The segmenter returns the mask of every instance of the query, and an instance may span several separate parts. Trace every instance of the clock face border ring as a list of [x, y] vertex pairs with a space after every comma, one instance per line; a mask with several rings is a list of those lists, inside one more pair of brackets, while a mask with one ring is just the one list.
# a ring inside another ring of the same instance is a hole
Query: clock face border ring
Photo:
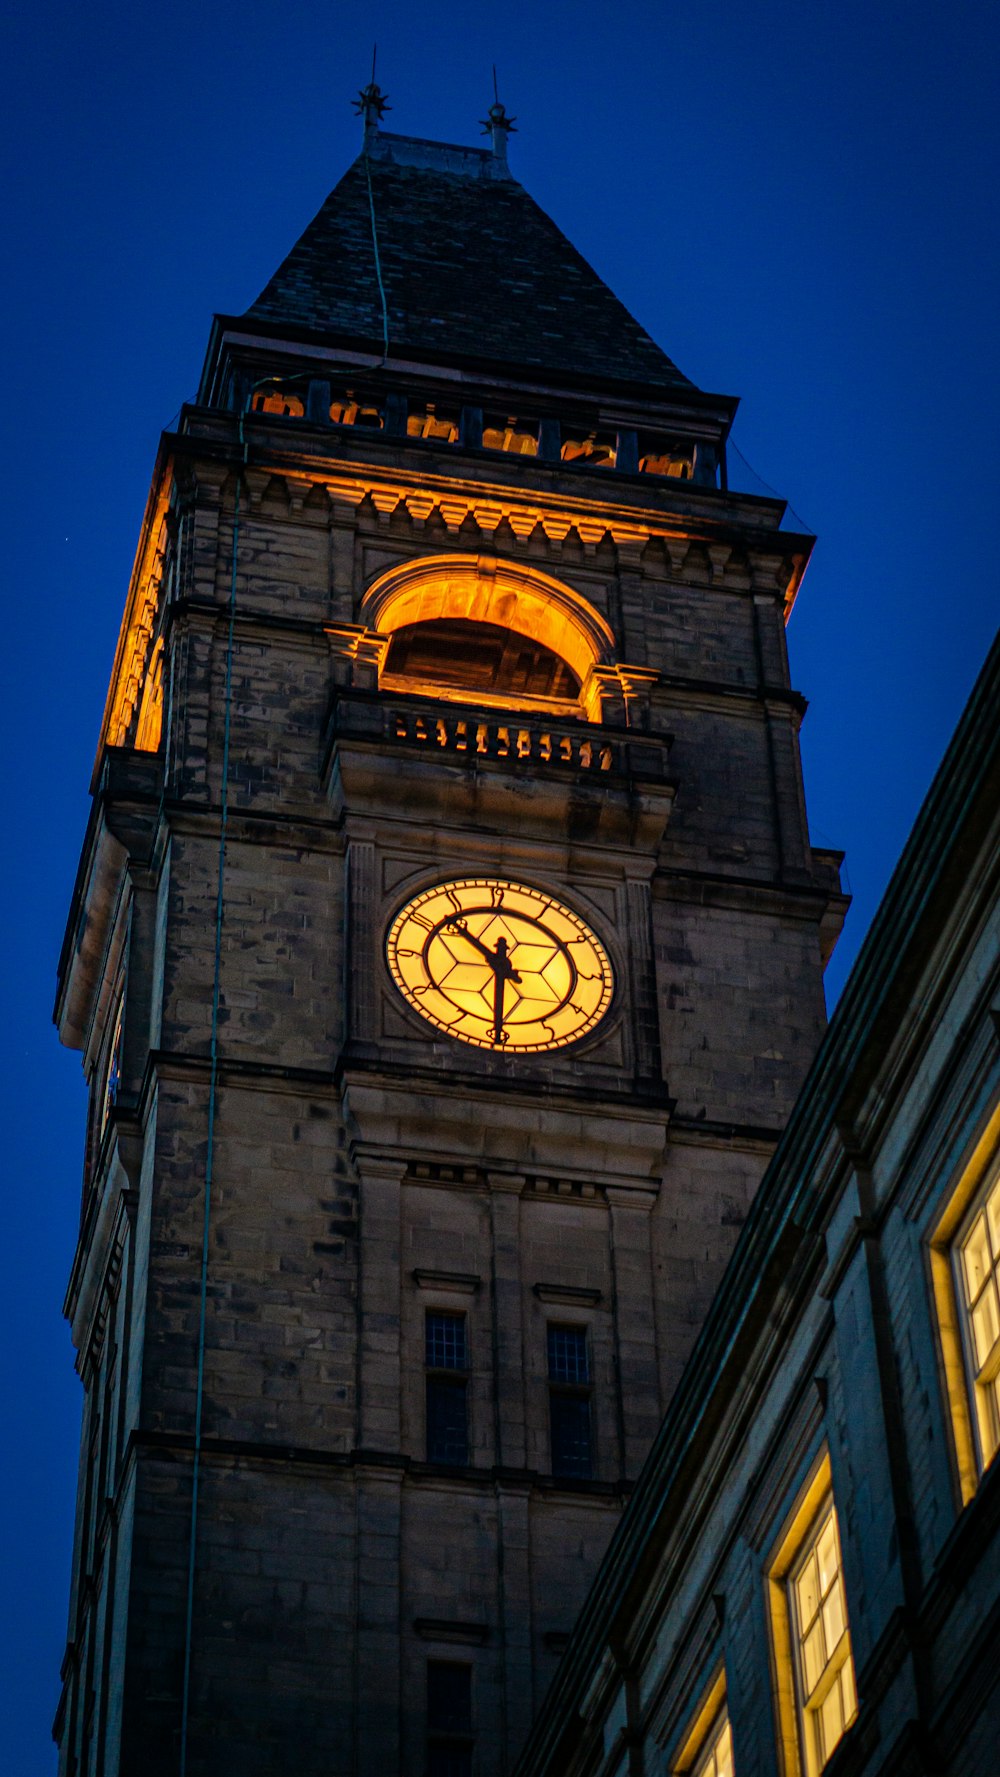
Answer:
[[558, 1051], [588, 1039], [605, 1023], [617, 1000], [620, 973], [604, 940], [566, 898], [562, 885], [553, 890], [518, 878], [486, 874], [438, 877], [408, 895], [386, 921], [382, 955], [392, 986], [425, 1027], [493, 1055], [521, 1056]]

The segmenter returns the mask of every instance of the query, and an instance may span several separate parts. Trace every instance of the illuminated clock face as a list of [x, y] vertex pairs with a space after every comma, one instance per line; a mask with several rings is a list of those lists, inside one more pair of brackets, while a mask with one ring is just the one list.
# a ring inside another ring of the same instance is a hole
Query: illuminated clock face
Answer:
[[390, 925], [386, 948], [389, 967], [400, 992], [431, 1024], [462, 1041], [496, 1051], [539, 1051], [563, 1046], [591, 1032], [607, 1010], [614, 988], [609, 956], [596, 936], [577, 915], [543, 891], [501, 879], [469, 878], [443, 883], [422, 893], [405, 906]]

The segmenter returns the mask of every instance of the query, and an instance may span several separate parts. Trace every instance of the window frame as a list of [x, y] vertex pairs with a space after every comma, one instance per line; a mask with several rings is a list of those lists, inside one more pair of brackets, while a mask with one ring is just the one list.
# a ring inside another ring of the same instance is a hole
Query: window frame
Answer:
[[[471, 1433], [470, 1398], [471, 1369], [468, 1313], [464, 1310], [427, 1305], [424, 1309], [423, 1325], [424, 1339], [424, 1436], [425, 1460], [435, 1466], [460, 1470], [471, 1465]], [[465, 1451], [463, 1460], [453, 1462], [431, 1454], [430, 1433], [430, 1392], [434, 1386], [448, 1388], [461, 1395], [464, 1403], [465, 1431]], [[429, 1323], [433, 1318], [461, 1322], [464, 1364], [460, 1365], [432, 1364], [428, 1361], [428, 1337]]]
[[995, 1297], [1000, 1289], [1000, 1230], [995, 1244], [990, 1231], [988, 1205], [994, 1195], [1000, 1196], [1000, 1156], [999, 1152], [973, 1199], [951, 1243], [952, 1273], [958, 1311], [968, 1391], [973, 1410], [972, 1417], [980, 1475], [984, 1474], [1000, 1450], [1000, 1330], [984, 1363], [979, 1364], [975, 1346], [973, 1304], [968, 1301], [968, 1282], [965, 1256], [975, 1224], [982, 1218], [986, 1221], [986, 1236], [991, 1264], [987, 1288], [992, 1287]]
[[959, 1501], [962, 1508], [973, 1499], [987, 1469], [1000, 1453], [1000, 1438], [988, 1458], [985, 1453], [977, 1377], [972, 1367], [964, 1292], [959, 1275], [961, 1242], [1000, 1173], [1000, 1104], [995, 1105], [985, 1121], [926, 1240], [926, 1246], [944, 1405], [951, 1436], [949, 1440]]
[[[561, 1320], [545, 1320], [546, 1375], [548, 1396], [549, 1452], [550, 1472], [554, 1479], [570, 1481], [593, 1480], [597, 1474], [596, 1444], [593, 1403], [594, 1390], [590, 1324], [584, 1322]], [[587, 1408], [589, 1472], [584, 1475], [556, 1468], [556, 1451], [554, 1403], [556, 1399], [585, 1401]], [[552, 1374], [550, 1335], [555, 1332], [570, 1332], [581, 1336], [586, 1360], [586, 1379], [582, 1381], [564, 1380]]]
[[846, 1643], [846, 1653], [835, 1669], [833, 1683], [847, 1658], [851, 1661], [855, 1711], [839, 1741], [838, 1747], [857, 1718], [860, 1709], [850, 1630], [851, 1616], [829, 1452], [824, 1448], [818, 1455], [780, 1531], [777, 1544], [765, 1568], [765, 1578], [773, 1693], [781, 1766], [786, 1777], [819, 1777], [833, 1753], [820, 1765], [816, 1748], [816, 1686], [807, 1698], [802, 1692], [792, 1588], [829, 1506], [833, 1508], [837, 1534], [845, 1623], [842, 1641]]
[[[476, 1739], [474, 1669], [472, 1660], [430, 1658], [426, 1661], [425, 1682], [426, 1707], [425, 1712], [425, 1764], [430, 1769], [432, 1753], [436, 1750], [446, 1752], [455, 1751], [467, 1754], [470, 1772], [474, 1767]], [[445, 1667], [464, 1671], [468, 1676], [468, 1719], [459, 1725], [445, 1725], [431, 1720], [431, 1671]]]
[[[800, 1736], [804, 1743], [804, 1762], [810, 1777], [819, 1776], [858, 1714], [857, 1689], [846, 1602], [843, 1557], [836, 1508], [831, 1487], [822, 1499], [808, 1528], [785, 1582], [795, 1676]], [[798, 1599], [799, 1581], [808, 1563], [818, 1557], [819, 1546], [828, 1523], [832, 1523], [837, 1555], [837, 1579], [842, 1597], [843, 1627], [836, 1643], [829, 1653], [815, 1684], [809, 1691], [803, 1662], [808, 1630], [823, 1622], [823, 1607], [833, 1588], [821, 1597], [810, 1625], [802, 1623]], [[819, 1741], [823, 1732], [822, 1713], [827, 1697], [841, 1682], [841, 1673], [849, 1668], [854, 1712], [845, 1717], [841, 1733], [824, 1758]]]
[[696, 1709], [695, 1713], [667, 1767], [672, 1777], [705, 1777], [708, 1756], [715, 1752], [723, 1730], [728, 1726], [730, 1734], [730, 1757], [731, 1769], [735, 1774], [735, 1760], [732, 1747], [732, 1726], [729, 1714], [725, 1666], [724, 1661], [720, 1661]]

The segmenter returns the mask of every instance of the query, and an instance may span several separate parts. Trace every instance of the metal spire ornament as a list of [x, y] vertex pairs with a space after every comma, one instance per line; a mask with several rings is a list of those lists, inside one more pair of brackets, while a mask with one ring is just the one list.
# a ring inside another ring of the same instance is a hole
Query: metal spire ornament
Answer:
[[373, 47], [372, 71], [369, 84], [359, 92], [357, 99], [353, 103], [356, 114], [363, 117], [366, 142], [373, 135], [377, 134], [380, 122], [385, 112], [391, 109], [387, 97], [376, 83], [375, 78], [377, 43]]
[[492, 150], [495, 157], [506, 163], [507, 153], [507, 139], [510, 133], [515, 133], [516, 119], [507, 115], [505, 107], [498, 96], [496, 69], [494, 64], [492, 71], [493, 75], [494, 102], [489, 109], [487, 119], [481, 120], [483, 133], [492, 136]]

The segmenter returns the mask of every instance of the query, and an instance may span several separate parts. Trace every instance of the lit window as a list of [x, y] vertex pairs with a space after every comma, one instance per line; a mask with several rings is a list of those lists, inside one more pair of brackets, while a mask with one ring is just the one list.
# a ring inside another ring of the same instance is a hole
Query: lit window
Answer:
[[727, 1712], [724, 1706], [721, 1713], [715, 1717], [696, 1763], [691, 1768], [691, 1777], [734, 1777], [734, 1771], [731, 1729]]
[[646, 454], [641, 454], [639, 458], [639, 467], [640, 473], [683, 479], [692, 479], [692, 461], [690, 455], [653, 446]]
[[1000, 1448], [1000, 1172], [996, 1173], [976, 1202], [953, 1248], [958, 1299], [960, 1304], [965, 1361], [974, 1404], [981, 1467], [986, 1468]]
[[426, 1449], [428, 1462], [452, 1466], [465, 1466], [468, 1462], [468, 1353], [465, 1315], [428, 1311], [425, 1324], [425, 1351]]
[[846, 1610], [837, 1520], [832, 1496], [827, 1494], [787, 1582], [794, 1655], [799, 1718], [807, 1774], [811, 1777], [823, 1768], [858, 1711]]
[[594, 431], [584, 436], [574, 439], [566, 439], [561, 446], [561, 457], [564, 462], [586, 461], [589, 467], [603, 467], [614, 468], [616, 463], [616, 444], [612, 436], [600, 436]]
[[257, 389], [252, 396], [251, 405], [251, 412], [286, 417], [303, 418], [305, 410], [301, 398], [297, 395], [285, 392], [279, 382]]
[[367, 402], [358, 398], [352, 389], [334, 397], [329, 410], [329, 418], [333, 423], [371, 429], [382, 429], [384, 424], [383, 417], [380, 409], [374, 402]]
[[537, 428], [527, 426], [515, 416], [499, 416], [487, 415], [482, 437], [483, 448], [515, 454], [537, 456], [538, 444]]
[[725, 1667], [720, 1663], [711, 1682], [681, 1743], [670, 1762], [669, 1769], [679, 1777], [734, 1777], [733, 1745], [727, 1705]]
[[427, 1777], [471, 1777], [473, 1748], [472, 1674], [470, 1665], [449, 1661], [429, 1661], [427, 1669]]
[[443, 687], [460, 688], [488, 699], [496, 696], [515, 702], [525, 698], [557, 698], [565, 701], [578, 699], [581, 681], [564, 660], [544, 644], [519, 632], [489, 623], [444, 618], [402, 626], [393, 633], [384, 669], [383, 683], [398, 679], [401, 688], [427, 690]]
[[457, 415], [445, 411], [433, 403], [428, 403], [424, 409], [410, 412], [407, 419], [407, 436], [444, 442], [452, 444], [459, 442], [459, 425]]
[[547, 1330], [552, 1474], [559, 1477], [589, 1479], [593, 1473], [590, 1370], [586, 1328], [550, 1325]]

